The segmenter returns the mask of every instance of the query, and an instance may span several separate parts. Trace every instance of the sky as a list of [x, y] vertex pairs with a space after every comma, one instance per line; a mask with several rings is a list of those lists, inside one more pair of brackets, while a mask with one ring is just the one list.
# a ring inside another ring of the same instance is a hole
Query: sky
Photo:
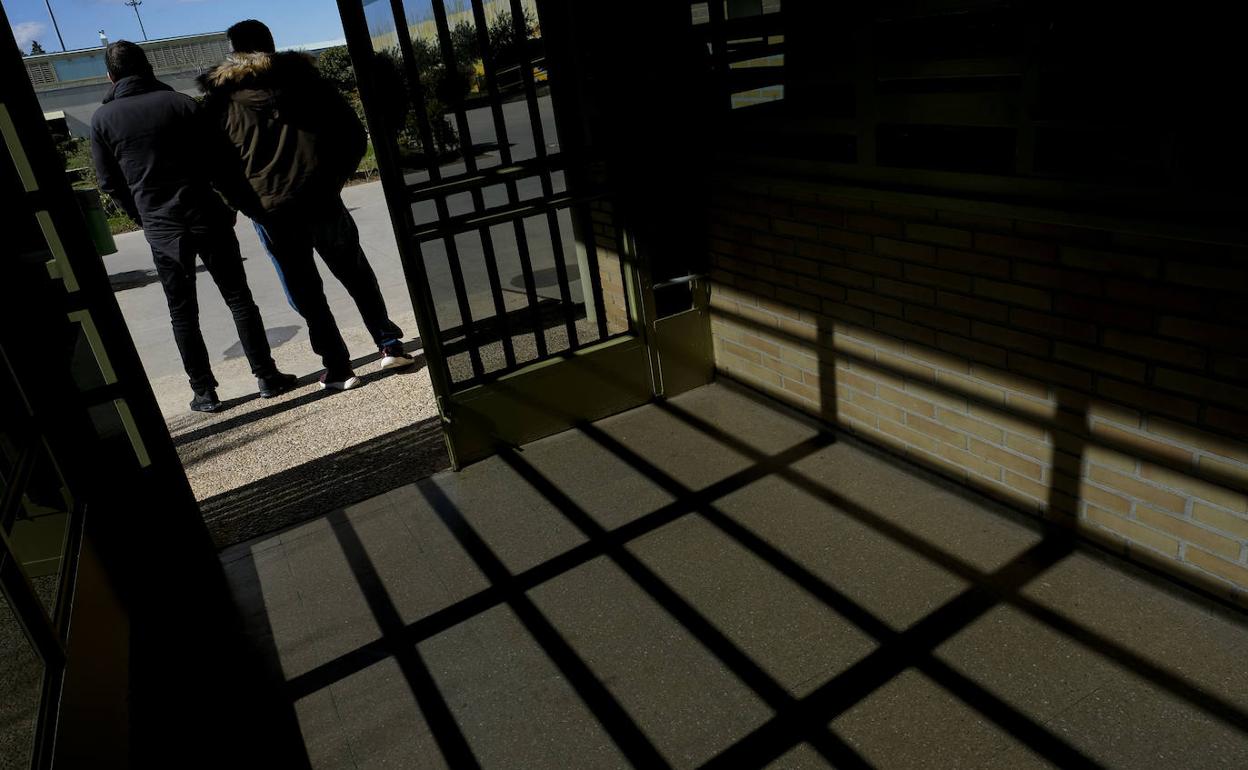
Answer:
[[[223, 31], [236, 21], [257, 17], [271, 27], [278, 48], [343, 39], [343, 32], [334, 0], [267, 0], [261, 4], [254, 0], [143, 0], [138, 9], [150, 39]], [[49, 0], [68, 50], [100, 46], [98, 30], [103, 29], [111, 41], [125, 39], [141, 42], [142, 38], [134, 11], [121, 0]], [[29, 52], [31, 40], [37, 40], [48, 53], [59, 51], [60, 46], [44, 0], [0, 0], [21, 50]]]

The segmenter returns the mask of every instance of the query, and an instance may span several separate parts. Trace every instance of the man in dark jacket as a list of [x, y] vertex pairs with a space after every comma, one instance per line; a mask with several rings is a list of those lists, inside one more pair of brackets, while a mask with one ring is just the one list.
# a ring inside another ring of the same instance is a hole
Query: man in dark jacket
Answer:
[[248, 287], [238, 244], [233, 231], [234, 215], [210, 186], [211, 164], [205, 161], [205, 148], [215, 135], [208, 128], [195, 101], [156, 80], [143, 49], [132, 43], [120, 40], [107, 47], [105, 59], [112, 87], [92, 120], [92, 152], [101, 190], [111, 196], [144, 231], [167, 299], [175, 339], [194, 394], [191, 409], [210, 413], [222, 408], [199, 323], [195, 281], [195, 260], [198, 255], [218, 286], [232, 314], [244, 350], [263, 397], [276, 396], [293, 388], [297, 378], [277, 371], [260, 314]]
[[344, 390], [360, 384], [351, 369], [349, 354], [327, 302], [312, 254], [314, 248], [354, 300], [368, 330], [382, 353], [382, 368], [396, 368], [414, 363], [401, 346], [402, 331], [390, 320], [374, 272], [361, 248], [357, 226], [340, 199], [340, 191], [366, 151], [366, 132], [352, 109], [330, 83], [321, 77], [310, 57], [296, 52], [276, 53], [271, 33], [261, 21], [247, 20], [227, 30], [233, 51], [227, 60], [201, 78], [208, 110], [232, 142], [250, 189], [239, 191], [221, 190], [234, 205], [253, 220], [261, 240], [272, 257], [293, 306], [306, 319], [313, 348], [321, 357], [326, 370], [321, 379], [322, 388]]

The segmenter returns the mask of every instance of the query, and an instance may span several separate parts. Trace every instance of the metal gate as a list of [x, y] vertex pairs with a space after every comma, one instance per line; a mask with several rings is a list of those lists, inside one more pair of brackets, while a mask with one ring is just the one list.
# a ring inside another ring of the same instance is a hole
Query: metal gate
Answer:
[[528, 0], [475, 0], [450, 14], [443, 0], [340, 0], [339, 4], [378, 163], [453, 460], [459, 465], [490, 453], [497, 444], [515, 444], [645, 402], [663, 389], [646, 330], [654, 327], [645, 314], [651, 291], [646, 268], [637, 261], [627, 232], [620, 228], [604, 175], [591, 159], [573, 79], [563, 59], [570, 41], [551, 30], [566, 31], [565, 7]]

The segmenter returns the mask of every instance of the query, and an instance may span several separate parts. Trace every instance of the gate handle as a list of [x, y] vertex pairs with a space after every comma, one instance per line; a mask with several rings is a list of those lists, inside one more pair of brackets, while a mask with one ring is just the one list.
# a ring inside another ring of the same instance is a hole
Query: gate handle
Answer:
[[652, 291], [656, 291], [662, 289], [680, 285], [688, 284], [708, 278], [708, 274], [691, 274], [658, 283], [651, 286]]

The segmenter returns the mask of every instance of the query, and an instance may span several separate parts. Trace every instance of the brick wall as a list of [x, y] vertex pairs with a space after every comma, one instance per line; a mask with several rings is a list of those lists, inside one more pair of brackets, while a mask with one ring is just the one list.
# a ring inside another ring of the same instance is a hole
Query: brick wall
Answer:
[[598, 264], [598, 271], [607, 323], [608, 334], [612, 335], [626, 331], [629, 327], [627, 296], [620, 257], [621, 248], [619, 230], [615, 220], [613, 205], [605, 200], [598, 200], [589, 204]]
[[831, 196], [814, 188], [745, 183], [716, 197], [711, 213], [713, 335], [718, 370], [1002, 501], [1072, 526], [1132, 558], [1150, 563], [1248, 605], [1248, 291], [1248, 250], [1034, 221], [1018, 214], [989, 216], [964, 201], [935, 204], [933, 199], [851, 192]]

